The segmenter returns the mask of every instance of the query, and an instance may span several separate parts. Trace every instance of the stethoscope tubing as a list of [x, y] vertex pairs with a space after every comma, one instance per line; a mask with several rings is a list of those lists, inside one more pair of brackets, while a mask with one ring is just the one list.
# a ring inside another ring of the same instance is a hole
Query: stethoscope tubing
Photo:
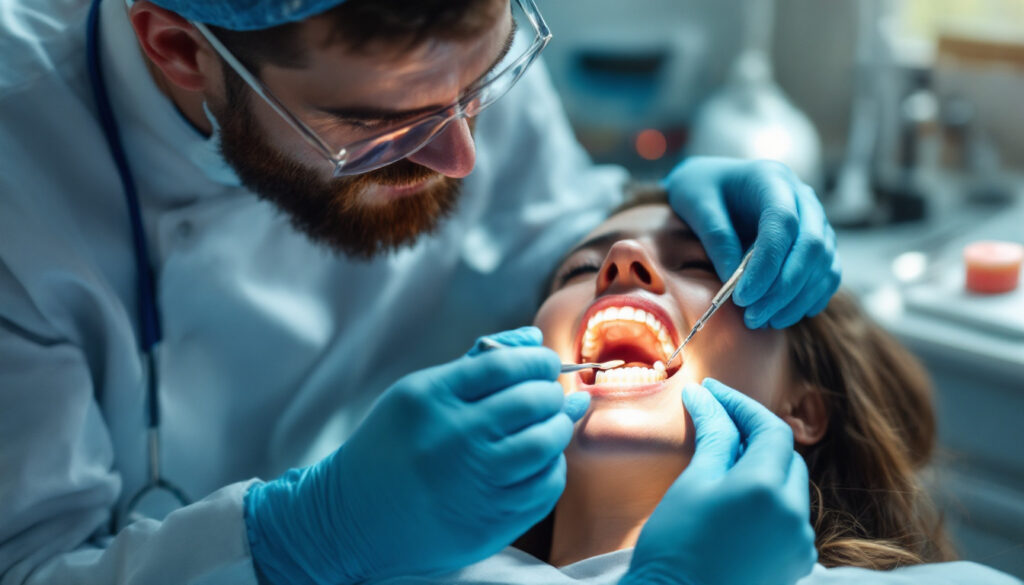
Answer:
[[144, 495], [159, 490], [167, 491], [182, 507], [191, 501], [180, 488], [166, 481], [160, 474], [160, 447], [159, 432], [161, 421], [158, 390], [159, 386], [156, 349], [162, 338], [162, 331], [155, 290], [155, 279], [150, 260], [136, 183], [125, 152], [104, 79], [99, 51], [101, 0], [92, 0], [87, 20], [86, 49], [87, 69], [97, 112], [106, 142], [123, 188], [130, 222], [136, 277], [140, 347], [144, 362], [147, 396], [146, 416], [149, 465], [147, 482], [129, 501], [124, 514], [114, 514], [115, 527], [136, 507]]

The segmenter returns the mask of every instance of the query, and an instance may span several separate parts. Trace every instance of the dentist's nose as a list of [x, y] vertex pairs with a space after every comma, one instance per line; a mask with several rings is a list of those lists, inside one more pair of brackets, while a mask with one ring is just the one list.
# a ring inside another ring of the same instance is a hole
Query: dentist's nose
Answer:
[[623, 240], [615, 243], [610, 249], [600, 270], [597, 280], [597, 295], [603, 294], [614, 288], [614, 292], [640, 288], [658, 294], [665, 292], [665, 283], [657, 268], [655, 263], [643, 246], [634, 240]]
[[406, 158], [411, 161], [419, 164], [451, 178], [462, 178], [468, 175], [473, 170], [475, 163], [475, 143], [469, 124], [466, 119], [459, 119], [452, 122], [427, 144], [415, 153]]

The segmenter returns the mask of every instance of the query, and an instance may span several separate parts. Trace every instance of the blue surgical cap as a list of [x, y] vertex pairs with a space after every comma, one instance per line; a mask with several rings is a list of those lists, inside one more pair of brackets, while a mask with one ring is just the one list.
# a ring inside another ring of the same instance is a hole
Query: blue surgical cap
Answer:
[[243, 31], [263, 29], [298, 21], [317, 15], [345, 2], [344, 0], [151, 0], [156, 4], [187, 19], [231, 30]]

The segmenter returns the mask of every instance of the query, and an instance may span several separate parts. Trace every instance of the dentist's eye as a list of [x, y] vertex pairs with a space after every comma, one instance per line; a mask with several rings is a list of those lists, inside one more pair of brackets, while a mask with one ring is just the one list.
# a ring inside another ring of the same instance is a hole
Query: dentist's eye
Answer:
[[372, 131], [384, 128], [386, 124], [379, 121], [345, 119], [338, 121], [338, 125], [361, 131]]
[[576, 265], [563, 271], [561, 275], [557, 278], [558, 288], [562, 287], [572, 280], [582, 275], [590, 273], [595, 273], [599, 271], [599, 266], [592, 262], [585, 262]]
[[320, 114], [320, 126], [318, 129], [324, 132], [345, 131], [368, 132], [383, 129], [387, 126], [387, 123], [381, 120], [345, 118], [331, 114]]

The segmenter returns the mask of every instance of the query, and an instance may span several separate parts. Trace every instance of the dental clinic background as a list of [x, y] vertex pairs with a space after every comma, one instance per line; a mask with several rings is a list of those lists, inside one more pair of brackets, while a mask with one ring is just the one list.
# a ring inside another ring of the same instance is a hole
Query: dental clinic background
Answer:
[[964, 247], [981, 239], [1024, 243], [1024, 4], [1019, 0], [778, 0], [772, 1], [588, 0], [588, 11], [579, 11], [574, 2], [549, 0], [540, 4], [557, 35], [544, 55], [580, 139], [597, 161], [623, 164], [638, 176], [657, 179], [685, 153], [781, 159], [817, 188], [838, 235], [844, 287], [854, 291], [871, 313], [924, 361], [935, 384], [940, 449], [928, 476], [960, 555], [1024, 578], [1024, 290], [987, 296], [965, 290]]

